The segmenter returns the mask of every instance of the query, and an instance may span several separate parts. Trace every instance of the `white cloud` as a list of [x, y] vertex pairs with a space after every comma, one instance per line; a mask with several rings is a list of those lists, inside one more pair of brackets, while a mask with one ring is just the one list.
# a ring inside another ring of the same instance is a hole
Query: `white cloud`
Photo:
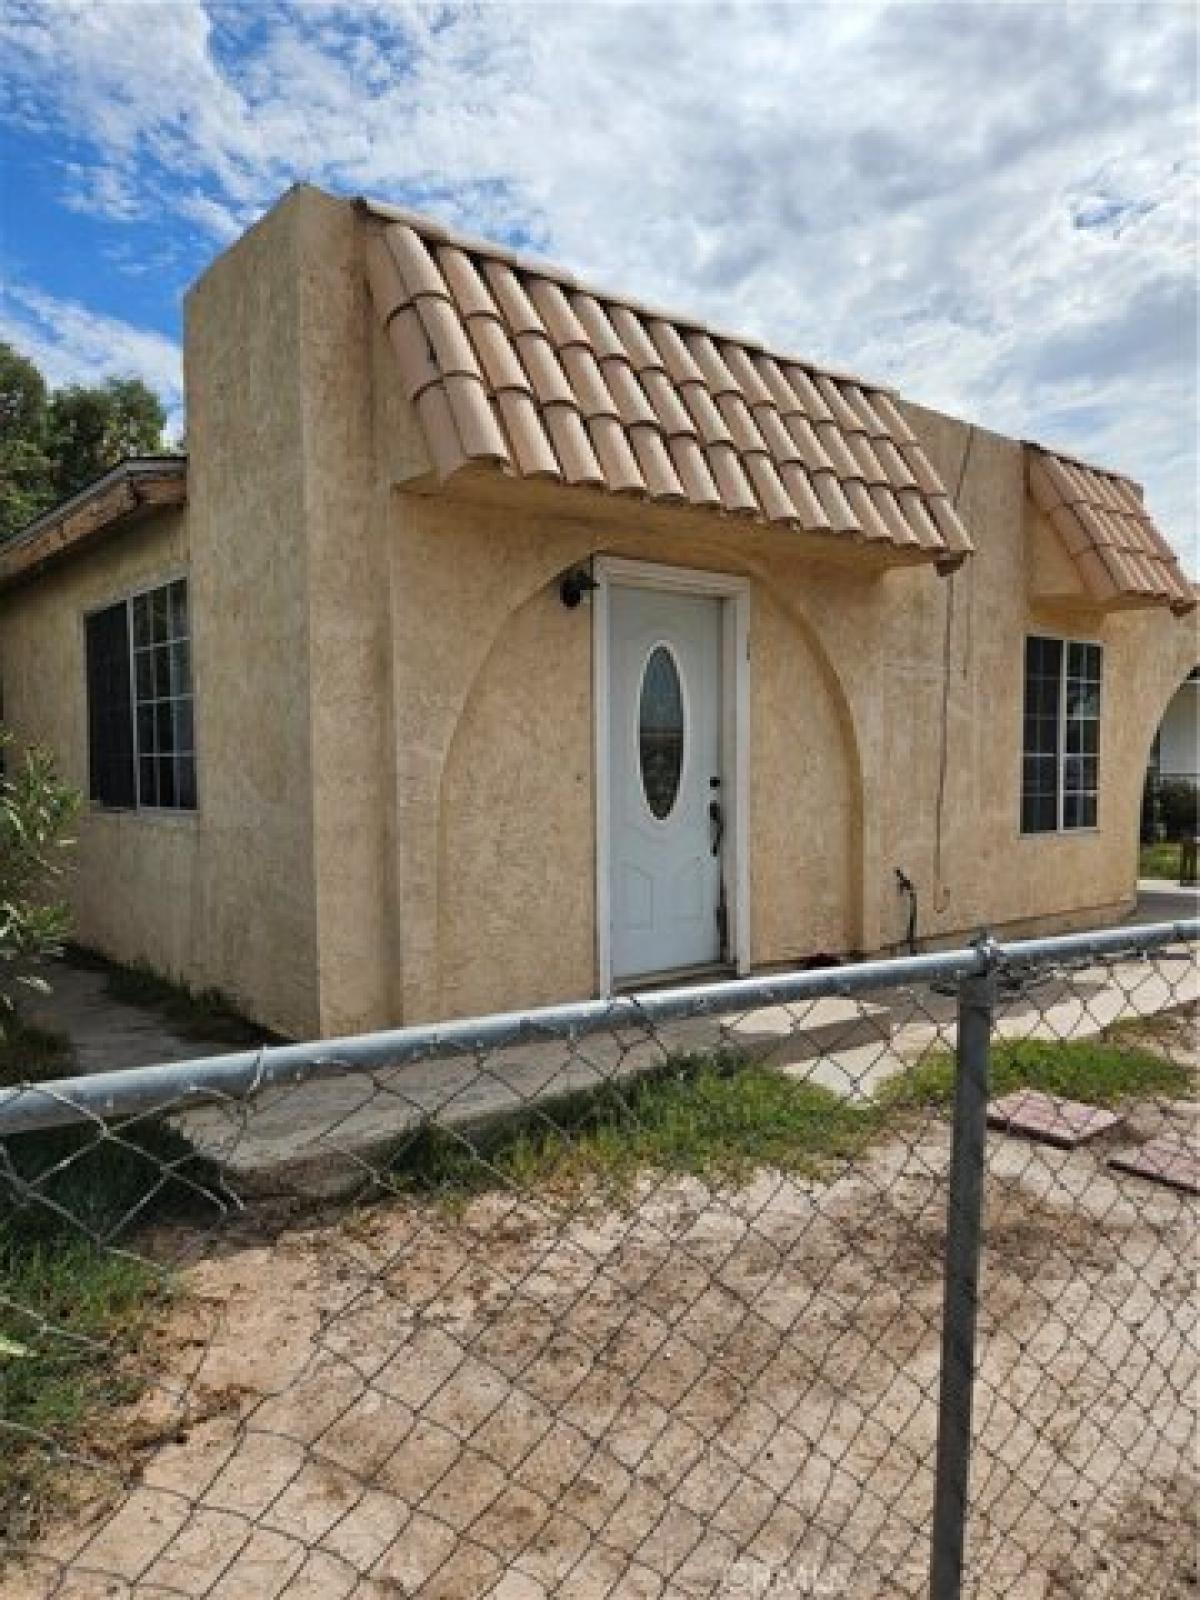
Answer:
[[912, 397], [1103, 459], [1144, 479], [1162, 521], [1184, 545], [1195, 539], [1195, 23], [1191, 9], [1162, 5], [720, 5], [319, 3], [206, 9], [196, 0], [161, 5], [9, 2], [0, 29], [20, 115], [49, 118], [96, 181], [66, 183], [107, 216], [172, 215], [220, 245], [298, 177], [408, 201], [484, 232], [514, 232], [599, 281], [894, 382]]
[[141, 376], [162, 398], [168, 412], [168, 432], [179, 434], [182, 417], [182, 353], [175, 343], [161, 334], [94, 312], [79, 303], [55, 298], [27, 286], [9, 284], [0, 286], [0, 340], [16, 346], [36, 363], [52, 386], [99, 383], [109, 376]]

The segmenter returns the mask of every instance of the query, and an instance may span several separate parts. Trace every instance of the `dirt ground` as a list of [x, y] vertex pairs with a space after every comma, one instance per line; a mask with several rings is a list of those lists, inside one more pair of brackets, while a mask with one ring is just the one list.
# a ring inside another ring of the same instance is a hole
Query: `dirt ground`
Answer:
[[[197, 1258], [151, 1351], [158, 1379], [107, 1435], [112, 1460], [137, 1463], [132, 1487], [97, 1489], [0, 1586], [9, 1600], [211, 1597], [215, 1600], [387, 1600], [418, 1595], [447, 1600], [707, 1596], [877, 1600], [925, 1593], [939, 1350], [947, 1128], [932, 1121], [874, 1152], [827, 1186], [767, 1173], [735, 1193], [681, 1180], [646, 1185], [631, 1206], [600, 1211], [493, 1193], [457, 1213], [396, 1199], [265, 1236], [248, 1222]], [[1087, 1600], [1196, 1595], [1197, 1322], [1194, 1200], [1104, 1167], [1105, 1146], [1068, 1154], [996, 1136], [989, 1145], [988, 1228], [968, 1593]], [[1134, 1114], [1134, 1133], [1194, 1121], [1183, 1106]], [[185, 1234], [160, 1233], [154, 1249], [173, 1259], [199, 1245]]]

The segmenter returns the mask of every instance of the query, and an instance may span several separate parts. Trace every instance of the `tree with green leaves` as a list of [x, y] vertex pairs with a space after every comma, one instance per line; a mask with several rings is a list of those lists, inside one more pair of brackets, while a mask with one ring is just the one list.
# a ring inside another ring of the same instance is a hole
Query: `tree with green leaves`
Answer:
[[69, 925], [68, 910], [60, 892], [67, 852], [74, 842], [67, 834], [81, 801], [78, 792], [59, 777], [52, 754], [38, 746], [27, 747], [14, 761], [11, 737], [0, 728], [0, 755], [7, 763], [0, 772], [0, 1039], [13, 1022], [20, 987], [43, 989], [47, 986], [30, 969], [37, 961], [60, 953]]
[[97, 386], [74, 385], [52, 391], [34, 363], [7, 344], [0, 342], [0, 538], [20, 527], [49, 506], [75, 492], [130, 455], [163, 452], [166, 415], [161, 401], [140, 378], [114, 377]]
[[35, 365], [8, 345], [0, 342], [0, 537], [30, 520], [53, 499], [54, 466], [49, 451], [49, 400], [46, 382]]

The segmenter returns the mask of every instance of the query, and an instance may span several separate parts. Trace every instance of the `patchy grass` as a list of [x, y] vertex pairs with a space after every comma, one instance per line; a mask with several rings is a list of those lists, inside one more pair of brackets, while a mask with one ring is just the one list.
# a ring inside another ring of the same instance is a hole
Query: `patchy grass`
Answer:
[[[1034, 1040], [1002, 1041], [993, 1046], [991, 1067], [992, 1095], [1000, 1096], [1022, 1088], [1033, 1088], [1061, 1097], [1109, 1106], [1128, 1100], [1157, 1095], [1183, 1096], [1194, 1092], [1187, 1067], [1153, 1050], [1107, 1037], [1063, 1042]], [[952, 1053], [938, 1051], [882, 1085], [876, 1100], [883, 1110], [944, 1107], [953, 1100], [955, 1069]]]
[[1181, 847], [1177, 842], [1162, 841], [1157, 843], [1141, 845], [1139, 856], [1139, 878], [1171, 880], [1179, 883]]
[[226, 995], [216, 988], [197, 990], [163, 975], [147, 963], [120, 964], [80, 947], [71, 947], [66, 956], [72, 965], [104, 975], [108, 996], [119, 1003], [154, 1011], [178, 1037], [244, 1045], [271, 1042], [276, 1036], [242, 1016]]
[[[945, 1110], [954, 1099], [954, 1055], [939, 1050], [881, 1086], [874, 1100], [851, 1102], [830, 1091], [731, 1056], [681, 1058], [642, 1076], [543, 1102], [539, 1107], [455, 1130], [425, 1123], [404, 1142], [387, 1167], [387, 1185], [436, 1195], [455, 1205], [495, 1187], [576, 1191], [591, 1183], [608, 1195], [627, 1193], [639, 1174], [650, 1171], [701, 1176], [711, 1182], [738, 1182], [763, 1166], [818, 1178], [899, 1126], [906, 1115], [929, 1109]], [[992, 1054], [992, 1091], [997, 1096], [1025, 1086], [1103, 1106], [1154, 1095], [1181, 1097], [1194, 1092], [1187, 1066], [1140, 1044], [1103, 1039], [1073, 1042], [999, 1042]]]
[[21, 1542], [35, 1536], [44, 1511], [62, 1491], [61, 1453], [77, 1446], [90, 1427], [110, 1409], [135, 1398], [141, 1385], [134, 1354], [143, 1325], [166, 1292], [165, 1281], [147, 1264], [121, 1254], [106, 1253], [84, 1239], [16, 1248], [0, 1245], [0, 1433], [0, 1544]]
[[[62, 1477], [44, 1441], [52, 1437], [57, 1449], [88, 1448], [111, 1407], [131, 1400], [148, 1376], [137, 1350], [141, 1331], [171, 1285], [155, 1268], [107, 1247], [154, 1214], [220, 1206], [215, 1177], [178, 1134], [158, 1123], [137, 1121], [115, 1129], [116, 1137], [98, 1141], [92, 1129], [71, 1129], [9, 1141], [20, 1181], [7, 1195], [0, 1170], [0, 1412], [17, 1434], [0, 1445], [0, 1536], [23, 1537], [62, 1489]], [[944, 1110], [953, 1097], [954, 1059], [939, 1051], [884, 1085], [873, 1102], [855, 1102], [730, 1054], [678, 1058], [644, 1075], [544, 1102], [458, 1131], [425, 1124], [393, 1152], [385, 1185], [456, 1207], [495, 1187], [621, 1200], [645, 1172], [699, 1176], [711, 1183], [740, 1182], [762, 1167], [823, 1179], [922, 1112]], [[993, 1054], [994, 1093], [1027, 1086], [1106, 1105], [1133, 1098], [1190, 1093], [1187, 1062], [1171, 1060], [1141, 1040], [1116, 1035], [1089, 1041], [999, 1043]], [[50, 1204], [21, 1203], [27, 1185], [34, 1185]]]
[[590, 1180], [623, 1193], [644, 1170], [701, 1175], [715, 1181], [736, 1181], [762, 1166], [815, 1174], [861, 1151], [876, 1131], [879, 1119], [871, 1106], [855, 1105], [824, 1089], [731, 1057], [680, 1057], [642, 1076], [542, 1102], [537, 1108], [454, 1132], [428, 1123], [406, 1142], [388, 1167], [389, 1182], [418, 1191], [437, 1191], [445, 1198], [463, 1198], [501, 1185], [525, 1188], [577, 1188]]
[[214, 1173], [178, 1133], [161, 1123], [144, 1119], [115, 1125], [102, 1137], [90, 1125], [19, 1135], [7, 1140], [0, 1176], [0, 1546], [32, 1537], [46, 1509], [66, 1494], [68, 1475], [64, 1452], [87, 1450], [92, 1439], [106, 1452], [100, 1429], [110, 1408], [135, 1398], [149, 1376], [136, 1354], [144, 1324], [171, 1291], [163, 1271], [121, 1247], [139, 1225], [168, 1214], [216, 1215], [222, 1207]]
[[1106, 1037], [1127, 1046], [1144, 1046], [1196, 1071], [1198, 1030], [1200, 1022], [1200, 1006], [1193, 1000], [1176, 1007], [1145, 1017], [1130, 1017], [1111, 1024], [1106, 1030]]
[[0, 1036], [0, 1087], [11, 1087], [24, 1082], [42, 1082], [71, 1073], [74, 1058], [70, 1039], [66, 1034], [24, 1022], [19, 1018], [6, 1022]]

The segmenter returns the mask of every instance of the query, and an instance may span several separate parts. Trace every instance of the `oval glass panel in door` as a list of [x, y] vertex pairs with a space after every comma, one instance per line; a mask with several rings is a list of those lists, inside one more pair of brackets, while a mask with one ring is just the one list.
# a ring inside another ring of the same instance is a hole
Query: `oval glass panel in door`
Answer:
[[674, 656], [667, 646], [659, 644], [650, 653], [644, 666], [639, 701], [639, 756], [642, 785], [648, 807], [655, 819], [665, 820], [673, 809], [679, 790], [683, 766], [685, 725], [682, 685]]

